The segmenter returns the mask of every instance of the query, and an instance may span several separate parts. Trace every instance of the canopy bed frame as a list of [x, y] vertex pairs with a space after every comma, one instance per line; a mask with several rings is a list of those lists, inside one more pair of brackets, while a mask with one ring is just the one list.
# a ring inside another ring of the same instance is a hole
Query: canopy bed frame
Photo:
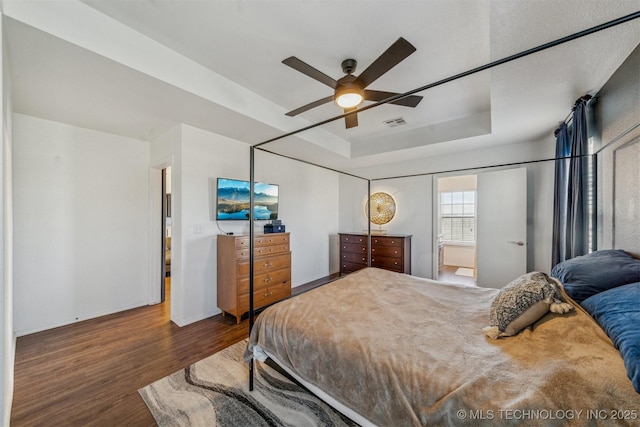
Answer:
[[[349, 176], [366, 181], [368, 198], [371, 196], [371, 185], [373, 181], [429, 175], [455, 171], [442, 171], [371, 179], [359, 176], [268, 150], [265, 146], [276, 141], [348, 116], [352, 114], [356, 114], [364, 111], [435, 87], [524, 57], [597, 32], [640, 18], [640, 11], [553, 41], [489, 63], [398, 95], [392, 96], [386, 99], [358, 109], [328, 119], [265, 141], [250, 147], [250, 218], [253, 218], [255, 205], [254, 195], [255, 169], [255, 151], [257, 150], [298, 161]], [[249, 231], [249, 322], [250, 334], [256, 322], [256, 311], [254, 305], [254, 227], [252, 222]], [[549, 158], [540, 160], [494, 165], [472, 168], [479, 169], [514, 166], [536, 162], [544, 162], [560, 160], [556, 158]], [[368, 220], [367, 240], [368, 238], [367, 266], [371, 268], [371, 222]], [[254, 362], [253, 357], [249, 362], [249, 389], [253, 391], [254, 383]], [[582, 155], [581, 158], [596, 158], [598, 152]], [[370, 202], [367, 217], [371, 219], [371, 206]], [[409, 287], [414, 286], [410, 282]]]

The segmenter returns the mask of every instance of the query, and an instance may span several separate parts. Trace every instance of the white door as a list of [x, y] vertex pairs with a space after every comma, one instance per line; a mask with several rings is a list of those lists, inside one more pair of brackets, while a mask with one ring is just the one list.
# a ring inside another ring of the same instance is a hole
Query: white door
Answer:
[[477, 284], [484, 287], [501, 288], [514, 279], [526, 272], [527, 243], [526, 236], [527, 198], [526, 167], [478, 174], [477, 201]]

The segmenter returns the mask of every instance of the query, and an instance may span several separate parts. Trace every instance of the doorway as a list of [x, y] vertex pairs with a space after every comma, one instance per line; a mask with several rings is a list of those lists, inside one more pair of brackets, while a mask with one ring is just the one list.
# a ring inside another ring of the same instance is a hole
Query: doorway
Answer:
[[438, 204], [437, 226], [438, 258], [438, 274], [437, 279], [446, 282], [463, 284], [475, 286], [477, 284], [476, 223], [477, 175], [465, 175], [451, 177], [439, 178], [437, 182]]
[[438, 178], [435, 182], [436, 195], [434, 199], [435, 219], [434, 226], [437, 248], [434, 258], [436, 262], [437, 280], [486, 287], [501, 288], [517, 277], [526, 272], [527, 248], [527, 168], [513, 168], [462, 176], [453, 176]]
[[162, 251], [161, 270], [161, 302], [165, 302], [167, 295], [170, 295], [171, 275], [171, 255], [172, 235], [171, 231], [172, 211], [171, 184], [171, 166], [162, 170], [162, 223], [161, 227], [163, 247]]

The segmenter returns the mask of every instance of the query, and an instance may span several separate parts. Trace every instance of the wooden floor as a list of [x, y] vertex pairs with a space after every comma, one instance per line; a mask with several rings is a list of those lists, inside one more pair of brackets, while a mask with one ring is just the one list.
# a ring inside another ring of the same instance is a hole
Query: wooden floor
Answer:
[[438, 278], [437, 280], [446, 282], [464, 284], [473, 286], [477, 285], [477, 277], [471, 277], [463, 276], [455, 274], [459, 267], [455, 266], [442, 265], [439, 269], [438, 274]]
[[[137, 390], [157, 380], [186, 367], [249, 336], [247, 317], [237, 325], [235, 317], [218, 315], [181, 328], [170, 322], [170, 301], [160, 304], [135, 309], [17, 338], [14, 395], [10, 426], [104, 426], [109, 427], [132, 426], [156, 426], [155, 422]], [[292, 294], [297, 295], [338, 278], [338, 273], [294, 288]], [[166, 295], [170, 295], [170, 278], [168, 278]]]
[[170, 322], [169, 303], [143, 307], [17, 338], [14, 397], [11, 418], [11, 426], [156, 426], [155, 422], [137, 391], [150, 383], [187, 366], [245, 338], [248, 334], [248, 321], [244, 320], [237, 325], [234, 317], [216, 316], [181, 328]]

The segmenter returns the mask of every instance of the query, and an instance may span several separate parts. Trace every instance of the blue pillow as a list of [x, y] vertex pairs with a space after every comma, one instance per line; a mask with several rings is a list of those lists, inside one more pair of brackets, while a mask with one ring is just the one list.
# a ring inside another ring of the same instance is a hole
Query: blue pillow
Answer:
[[640, 259], [634, 258], [623, 250], [601, 250], [562, 262], [553, 267], [551, 275], [562, 282], [567, 293], [572, 299], [579, 303], [597, 293], [629, 283], [640, 282]]
[[632, 283], [599, 293], [583, 301], [581, 306], [590, 314], [609, 336], [620, 353], [624, 361], [628, 376], [631, 380], [636, 391], [640, 394], [640, 283]]

